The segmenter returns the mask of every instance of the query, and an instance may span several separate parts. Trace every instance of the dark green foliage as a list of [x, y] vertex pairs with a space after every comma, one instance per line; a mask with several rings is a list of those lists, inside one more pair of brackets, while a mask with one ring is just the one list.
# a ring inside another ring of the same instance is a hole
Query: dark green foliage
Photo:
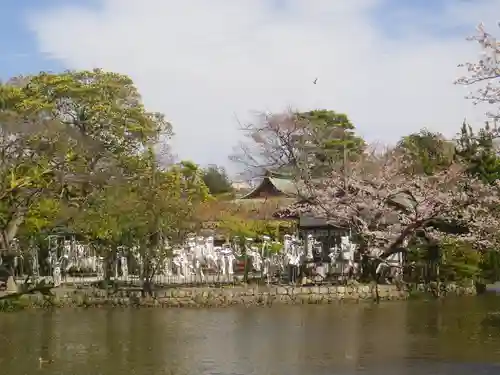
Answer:
[[364, 151], [366, 145], [363, 139], [355, 134], [354, 130], [355, 128], [349, 119], [346, 114], [339, 113], [329, 110], [321, 109], [323, 110], [315, 110], [307, 112], [300, 112], [296, 114], [299, 120], [308, 122], [311, 130], [315, 133], [315, 139], [320, 149], [316, 156], [321, 159], [330, 158], [341, 160], [344, 155], [344, 150], [347, 149], [349, 156], [353, 159]]
[[454, 145], [443, 137], [440, 133], [434, 133], [426, 129], [424, 129], [419, 132], [404, 136], [398, 143], [396, 147], [396, 151], [401, 152], [403, 156], [409, 158], [410, 160], [408, 173], [412, 173], [432, 175], [432, 174], [448, 168], [452, 162], [454, 157]]
[[484, 128], [480, 129], [476, 134], [472, 129], [472, 127], [464, 122], [460, 131], [457, 146], [457, 155], [462, 158], [464, 162], [468, 165], [468, 170], [471, 175], [479, 178], [485, 182], [492, 183], [500, 178], [500, 159], [494, 143], [499, 137], [499, 133], [496, 126], [492, 127], [487, 122]]
[[354, 132], [355, 127], [351, 122], [346, 114], [324, 109], [319, 109], [306, 112], [297, 112], [295, 116], [308, 135], [306, 140], [302, 140], [305, 152], [309, 153], [309, 149], [314, 149], [307, 158], [311, 174], [315, 176], [319, 176], [329, 171], [332, 167], [337, 166], [342, 167], [344, 161], [356, 161], [366, 148], [366, 142]]
[[225, 170], [223, 167], [219, 167], [215, 165], [211, 165], [203, 170], [203, 180], [212, 195], [217, 195], [221, 194], [230, 193], [234, 190]]
[[481, 254], [469, 244], [456, 241], [458, 242], [448, 243], [441, 245], [442, 253], [442, 258], [441, 277], [445, 280], [450, 281], [475, 280], [479, 277], [480, 273]]

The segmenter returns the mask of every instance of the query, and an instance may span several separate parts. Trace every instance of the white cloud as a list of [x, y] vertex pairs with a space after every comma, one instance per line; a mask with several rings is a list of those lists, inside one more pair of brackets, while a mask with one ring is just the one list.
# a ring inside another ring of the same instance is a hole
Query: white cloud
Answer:
[[[477, 0], [473, 2], [446, 1], [445, 9], [421, 22], [416, 22], [407, 14], [402, 20], [414, 21], [396, 28], [400, 34], [391, 39], [375, 24], [372, 11], [385, 0], [287, 0], [287, 7], [277, 10], [278, 1], [266, 0], [142, 0], [101, 0], [102, 7], [94, 9], [72, 6], [60, 6], [29, 17], [30, 26], [36, 33], [40, 50], [60, 60], [71, 69], [98, 67], [128, 74], [135, 80], [149, 109], [162, 111], [173, 123], [176, 134], [175, 149], [180, 156], [202, 163], [227, 163], [227, 157], [240, 136], [235, 117], [248, 121], [252, 111], [279, 111], [291, 106], [301, 109], [326, 108], [347, 113], [364, 136], [371, 140], [393, 141], [403, 134], [425, 127], [453, 135], [465, 116], [479, 122], [485, 109], [477, 110], [463, 98], [467, 90], [452, 84], [458, 73], [457, 64], [476, 54], [475, 46], [464, 41], [464, 35], [437, 35], [429, 29], [438, 24], [445, 28], [466, 27], [471, 31], [480, 20], [491, 21], [500, 4], [499, 0]], [[316, 76], [319, 83], [313, 85]]]

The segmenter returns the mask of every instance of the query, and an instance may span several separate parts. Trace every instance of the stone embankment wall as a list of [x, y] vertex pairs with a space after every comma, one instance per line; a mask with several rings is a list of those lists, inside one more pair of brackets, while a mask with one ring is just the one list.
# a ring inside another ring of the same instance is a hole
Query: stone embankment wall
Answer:
[[[175, 288], [154, 291], [154, 297], [141, 297], [141, 292], [137, 290], [123, 290], [112, 293], [97, 289], [55, 289], [55, 297], [49, 297], [38, 295], [27, 295], [17, 300], [8, 300], [0, 301], [0, 310], [4, 310], [34, 307], [49, 307], [53, 306], [62, 307], [120, 306], [159, 307], [221, 307], [237, 305], [250, 306], [269, 306], [273, 304], [330, 304], [339, 301], [373, 301], [377, 299], [377, 293], [374, 286], [368, 285], [354, 285], [350, 286], [261, 286], [210, 288]], [[401, 289], [394, 285], [378, 285], [378, 298], [382, 301], [407, 299], [416, 292], [432, 292], [428, 287], [419, 287], [411, 290], [407, 288]], [[455, 285], [447, 285], [441, 289], [440, 295], [452, 294], [456, 295], [475, 294], [475, 289], [471, 287], [459, 287]]]

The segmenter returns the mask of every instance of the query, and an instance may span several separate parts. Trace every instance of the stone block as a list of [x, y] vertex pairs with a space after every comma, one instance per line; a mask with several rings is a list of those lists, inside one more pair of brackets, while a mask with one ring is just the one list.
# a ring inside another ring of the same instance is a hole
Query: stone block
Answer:
[[176, 294], [176, 297], [179, 298], [184, 298], [186, 296], [186, 292], [183, 290], [178, 290]]

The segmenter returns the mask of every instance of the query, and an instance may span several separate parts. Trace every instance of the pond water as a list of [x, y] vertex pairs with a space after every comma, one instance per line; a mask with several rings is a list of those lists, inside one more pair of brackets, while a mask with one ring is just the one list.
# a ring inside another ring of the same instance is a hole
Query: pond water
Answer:
[[[449, 374], [458, 375], [500, 375], [500, 314], [498, 325], [485, 324], [485, 319], [490, 312], [500, 311], [500, 297], [490, 295], [431, 301], [388, 302], [379, 305], [361, 304], [290, 306], [274, 306], [270, 308], [234, 308], [201, 310], [179, 309], [108, 309], [33, 311], [0, 315], [0, 368], [2, 373], [10, 375], [33, 374], [96, 375], [225, 374], [344, 375], [352, 374], [415, 375]], [[40, 363], [39, 357], [47, 359], [47, 363]]]

